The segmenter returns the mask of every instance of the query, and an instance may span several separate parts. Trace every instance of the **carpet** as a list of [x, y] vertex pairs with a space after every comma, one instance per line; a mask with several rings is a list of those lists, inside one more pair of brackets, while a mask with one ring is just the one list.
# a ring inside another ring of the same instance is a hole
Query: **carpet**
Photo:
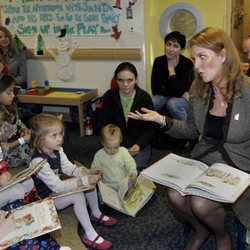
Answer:
[[[106, 227], [93, 222], [93, 225], [97, 232], [101, 234], [106, 239], [110, 240], [113, 244], [112, 250], [170, 250], [183, 249], [189, 237], [193, 233], [192, 231], [187, 235], [185, 235], [183, 221], [177, 216], [168, 202], [165, 192], [166, 188], [157, 184], [157, 188], [155, 193], [150, 200], [138, 213], [135, 218], [119, 212], [105, 205], [101, 205], [100, 208], [102, 212], [117, 219], [118, 223], [112, 227]], [[61, 244], [70, 246], [73, 250], [84, 249], [76, 232], [77, 223], [74, 216], [72, 207], [69, 207], [65, 213], [59, 214], [61, 219], [64, 232], [62, 233], [62, 238], [57, 238]], [[232, 213], [228, 212], [226, 220], [226, 225], [233, 239], [234, 246], [236, 250], [237, 224]], [[215, 241], [212, 234], [201, 249], [206, 250], [215, 249]], [[80, 228], [80, 233], [81, 235], [85, 232]]]
[[[134, 250], [136, 249], [151, 250], [159, 249], [170, 250], [182, 249], [192, 233], [192, 231], [187, 235], [184, 234], [184, 227], [183, 222], [180, 217], [177, 216], [170, 205], [166, 196], [166, 189], [164, 186], [156, 184], [157, 188], [155, 193], [149, 201], [138, 213], [136, 217], [131, 217], [115, 210], [105, 205], [100, 206], [101, 210], [108, 215], [115, 217], [118, 221], [117, 225], [109, 228], [93, 223], [93, 225], [98, 233], [99, 233], [106, 239], [112, 241], [114, 250]], [[67, 144], [70, 145], [70, 153], [73, 158], [88, 167], [90, 166], [96, 151], [101, 148], [98, 135], [79, 137], [78, 130], [73, 124], [67, 124], [68, 138]], [[237, 227], [237, 223], [234, 216], [231, 211], [228, 211], [226, 219], [226, 226], [232, 236], [234, 246], [236, 249]], [[149, 164], [150, 165], [163, 157], [171, 151], [153, 147], [151, 158]], [[215, 249], [215, 244], [214, 237], [211, 235], [207, 241], [201, 249], [206, 250]], [[82, 249], [82, 244], [78, 245], [69, 245], [75, 250]], [[67, 215], [69, 221], [74, 217], [73, 213], [71, 217]], [[68, 212], [72, 212], [72, 208], [67, 208]], [[74, 226], [74, 233], [76, 229], [76, 226]]]
[[[138, 213], [134, 218], [114, 210], [105, 205], [99, 206], [103, 213], [112, 216], [118, 220], [118, 224], [110, 228], [93, 223], [94, 228], [106, 239], [110, 240], [113, 244], [113, 250], [165, 250], [175, 250], [182, 249], [192, 233], [192, 230], [188, 235], [184, 234], [184, 228], [182, 219], [176, 215], [168, 201], [166, 194], [166, 187], [156, 184], [157, 188], [155, 193], [149, 201]], [[96, 151], [101, 148], [98, 135], [80, 137], [78, 125], [70, 123], [66, 125], [66, 139], [64, 144], [65, 152], [73, 159], [90, 168], [90, 166]], [[87, 249], [81, 242], [77, 231], [78, 227], [78, 223], [74, 214], [72, 205], [59, 213], [59, 217], [63, 228], [52, 233], [62, 246], [68, 246], [75, 250]], [[232, 237], [234, 246], [236, 250], [237, 227], [237, 223], [231, 211], [228, 211], [226, 221], [226, 226]], [[149, 165], [164, 157], [169, 151], [164, 149], [152, 148], [152, 153]], [[212, 234], [201, 249], [208, 250], [215, 249], [215, 243], [214, 238]], [[80, 234], [83, 234], [83, 232], [80, 227]]]

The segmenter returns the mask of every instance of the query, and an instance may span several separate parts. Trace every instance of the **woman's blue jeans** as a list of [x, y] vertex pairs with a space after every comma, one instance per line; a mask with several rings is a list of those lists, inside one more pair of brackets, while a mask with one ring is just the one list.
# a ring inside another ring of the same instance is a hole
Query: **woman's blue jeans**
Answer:
[[187, 115], [189, 103], [184, 97], [180, 97], [180, 98], [157, 95], [154, 95], [156, 96], [152, 96], [152, 100], [156, 111], [159, 111], [163, 108], [165, 108], [171, 116], [174, 119], [181, 120], [185, 120], [187, 119]]

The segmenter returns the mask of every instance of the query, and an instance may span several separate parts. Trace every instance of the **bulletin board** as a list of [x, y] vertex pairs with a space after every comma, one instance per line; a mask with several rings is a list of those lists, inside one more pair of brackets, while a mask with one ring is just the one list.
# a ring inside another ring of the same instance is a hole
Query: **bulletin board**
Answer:
[[143, 1], [139, 0], [48, 0], [1, 0], [0, 7], [0, 18], [2, 25], [5, 25], [13, 34], [17, 34], [27, 47], [27, 57], [34, 59], [51, 58], [50, 54], [45, 51], [42, 56], [37, 56], [35, 52], [38, 36], [41, 36], [45, 45], [55, 49], [56, 45], [56, 38], [61, 35], [61, 30], [66, 29], [68, 35], [73, 40], [78, 40], [79, 46], [71, 57], [74, 59], [126, 59], [141, 60], [141, 49], [144, 45], [144, 30], [140, 27], [144, 27], [143, 22]]

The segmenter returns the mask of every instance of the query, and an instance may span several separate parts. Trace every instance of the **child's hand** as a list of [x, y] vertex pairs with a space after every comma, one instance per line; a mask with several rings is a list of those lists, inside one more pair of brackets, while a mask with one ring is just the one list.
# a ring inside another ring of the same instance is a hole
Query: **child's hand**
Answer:
[[12, 232], [16, 230], [16, 225], [14, 219], [14, 215], [12, 212], [6, 219], [6, 210], [4, 216], [1, 214], [1, 219], [2, 221], [0, 223], [0, 240], [4, 238], [7, 235]]
[[21, 135], [27, 144], [28, 142], [29, 144], [31, 135], [30, 129], [26, 128], [24, 128], [21, 133]]
[[0, 222], [1, 222], [5, 220], [6, 212], [7, 211], [1, 210], [0, 211]]
[[0, 186], [4, 186], [8, 183], [11, 178], [11, 173], [7, 171], [3, 173], [0, 177]]
[[89, 185], [93, 185], [97, 183], [99, 181], [100, 177], [100, 175], [90, 175], [92, 176], [88, 176], [88, 179]]
[[137, 173], [133, 171], [129, 173], [129, 177], [132, 182], [135, 183], [137, 177]]
[[95, 175], [101, 175], [102, 173], [102, 168], [100, 167], [94, 167], [90, 169], [90, 174]]

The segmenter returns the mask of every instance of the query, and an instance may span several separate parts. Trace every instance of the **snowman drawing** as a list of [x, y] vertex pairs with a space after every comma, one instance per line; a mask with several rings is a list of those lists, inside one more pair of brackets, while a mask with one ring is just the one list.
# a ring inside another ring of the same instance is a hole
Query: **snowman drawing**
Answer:
[[57, 38], [59, 39], [57, 43], [57, 55], [51, 48], [47, 47], [47, 50], [52, 56], [56, 61], [58, 66], [58, 70], [57, 74], [59, 79], [64, 80], [68, 80], [72, 79], [73, 75], [73, 70], [71, 62], [71, 57], [74, 51], [78, 46], [79, 45], [77, 41], [72, 42], [70, 38], [66, 35], [66, 29], [62, 29], [60, 34]]

